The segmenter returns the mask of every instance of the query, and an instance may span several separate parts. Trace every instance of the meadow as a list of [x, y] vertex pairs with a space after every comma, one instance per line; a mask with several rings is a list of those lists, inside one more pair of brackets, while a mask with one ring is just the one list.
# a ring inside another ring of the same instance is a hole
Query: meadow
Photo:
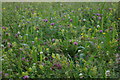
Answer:
[[3, 78], [18, 78], [22, 79], [33, 78], [72, 78], [76, 79], [81, 78], [119, 78], [119, 71], [118, 66], [120, 63], [120, 56], [118, 50], [120, 47], [118, 47], [118, 40], [119, 42], [118, 35], [118, 3], [102, 2], [94, 2], [84, 3], [78, 2], [74, 3], [66, 2], [62, 3], [58, 2], [32, 2], [34, 3], [26, 2], [22, 3], [18, 2], [3, 2], [2, 5], [2, 45], [1, 43], [2, 51], [2, 55], [0, 58], [2, 62], [2, 70], [0, 74]]

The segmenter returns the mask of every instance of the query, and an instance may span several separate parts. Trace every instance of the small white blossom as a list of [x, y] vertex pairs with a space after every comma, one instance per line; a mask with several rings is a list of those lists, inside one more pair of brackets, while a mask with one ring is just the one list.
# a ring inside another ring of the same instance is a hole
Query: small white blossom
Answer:
[[81, 50], [78, 50], [78, 52], [81, 52]]
[[97, 28], [101, 27], [99, 26], [101, 25], [97, 25]]
[[20, 34], [19, 30], [18, 33], [19, 34]]
[[43, 54], [43, 52], [40, 52], [40, 54]]
[[105, 72], [106, 76], [110, 76], [110, 70], [108, 70]]
[[79, 76], [82, 76], [84, 74], [80, 73]]
[[86, 21], [86, 19], [83, 19], [83, 21]]

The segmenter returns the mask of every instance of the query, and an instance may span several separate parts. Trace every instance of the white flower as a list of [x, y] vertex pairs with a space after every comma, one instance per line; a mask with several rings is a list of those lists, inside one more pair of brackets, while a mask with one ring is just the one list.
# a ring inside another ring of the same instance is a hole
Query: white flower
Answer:
[[18, 27], [21, 27], [19, 24]]
[[106, 76], [110, 76], [110, 70], [108, 70], [105, 72]]
[[40, 54], [43, 54], [43, 52], [40, 52]]
[[80, 73], [79, 76], [82, 76], [84, 74]]
[[86, 21], [86, 19], [83, 19], [83, 21]]
[[78, 50], [78, 52], [81, 52], [81, 50]]
[[97, 25], [97, 28], [101, 27], [99, 26], [101, 25]]
[[18, 33], [19, 34], [20, 34], [19, 30]]
[[28, 34], [24, 34], [27, 36], [28, 36]]

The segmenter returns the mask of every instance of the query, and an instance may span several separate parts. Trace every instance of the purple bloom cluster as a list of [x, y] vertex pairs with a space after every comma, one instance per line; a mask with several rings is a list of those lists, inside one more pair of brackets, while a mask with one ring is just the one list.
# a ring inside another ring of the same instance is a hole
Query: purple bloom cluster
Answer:
[[52, 26], [56, 24], [55, 23], [51, 23]]
[[71, 22], [74, 20], [70, 19], [70, 23]]
[[22, 78], [24, 79], [28, 79], [30, 77], [27, 75]]
[[100, 30], [100, 32], [103, 32], [103, 30]]
[[76, 42], [72, 43], [75, 45], [78, 45], [78, 43]]
[[48, 22], [48, 19], [45, 19], [42, 21], [47, 22]]

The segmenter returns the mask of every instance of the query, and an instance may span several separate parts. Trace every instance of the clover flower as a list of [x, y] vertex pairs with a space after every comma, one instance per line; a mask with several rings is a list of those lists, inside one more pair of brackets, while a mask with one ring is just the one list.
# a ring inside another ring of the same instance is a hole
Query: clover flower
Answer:
[[74, 20], [70, 19], [70, 23], [71, 22]]
[[51, 23], [52, 26], [56, 24], [55, 23]]
[[42, 20], [45, 22], [48, 22], [48, 20], [46, 19]]
[[78, 43], [76, 42], [72, 43], [75, 45], [78, 45]]
[[22, 78], [24, 79], [28, 79], [30, 77], [27, 75]]
[[101, 34], [103, 31], [104, 30], [100, 30]]

